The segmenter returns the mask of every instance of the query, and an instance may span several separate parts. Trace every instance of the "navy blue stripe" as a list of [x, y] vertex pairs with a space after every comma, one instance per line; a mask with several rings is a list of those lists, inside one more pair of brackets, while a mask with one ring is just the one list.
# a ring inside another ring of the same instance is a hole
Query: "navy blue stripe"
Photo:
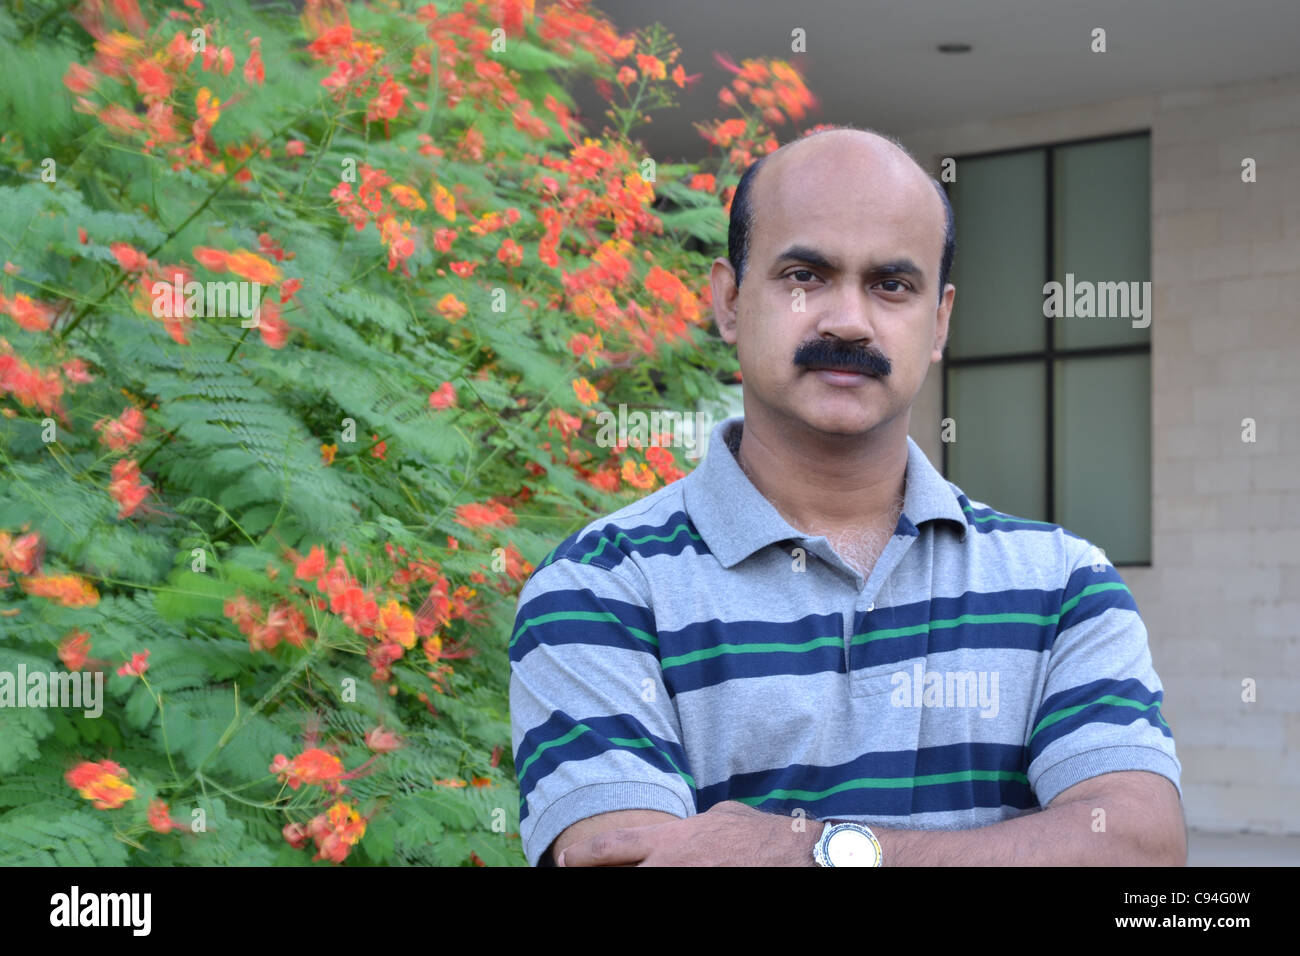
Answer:
[[[678, 742], [651, 734], [636, 717], [626, 714], [575, 719], [563, 711], [555, 711], [546, 722], [529, 730], [524, 736], [516, 753], [516, 768], [522, 767], [540, 745], [564, 736], [582, 723], [591, 729], [562, 745], [549, 747], [527, 769], [519, 779], [521, 822], [528, 816], [527, 797], [543, 778], [565, 762], [586, 760], [613, 750], [621, 750], [634, 754], [651, 766], [677, 777], [679, 770], [691, 774], [685, 752]], [[646, 747], [630, 747], [613, 743], [610, 738], [645, 738], [651, 740], [657, 749]]]
[[[1125, 587], [1094, 592], [1087, 595], [1062, 615], [1056, 629], [1060, 631], [1096, 617], [1113, 608], [1126, 609], [1138, 614], [1138, 608], [1132, 593]], [[1074, 598], [1091, 585], [1103, 583], [1124, 583], [1122, 578], [1111, 564], [1098, 564], [1099, 570], [1094, 571], [1091, 566], [1085, 566], [1076, 570], [1070, 577], [1063, 592], [1062, 605]]]
[[[544, 565], [562, 559], [609, 569], [615, 567], [629, 556], [650, 557], [660, 555], [680, 555], [689, 548], [702, 556], [711, 554], [699, 532], [684, 511], [676, 511], [661, 523], [630, 526], [607, 525], [585, 535], [575, 535], [566, 540], [545, 560]], [[639, 539], [669, 537], [668, 541], [650, 540], [635, 544]]]
[[[965, 648], [988, 649], [1018, 649], [1041, 651], [1051, 649], [1056, 624], [1014, 623], [991, 624], [971, 622], [949, 627], [936, 628], [910, 635], [886, 638], [853, 645], [850, 651], [851, 666], [856, 669], [904, 661], [920, 656]], [[955, 598], [936, 598], [855, 614], [854, 635], [861, 635], [873, 630], [913, 627], [935, 621], [949, 620], [972, 614], [980, 615], [1013, 613], [1052, 616], [1060, 612], [1061, 590], [1009, 589], [997, 592], [967, 592]]]
[[[516, 664], [530, 651], [540, 645], [578, 644], [624, 648], [655, 654], [656, 648], [627, 630], [631, 627], [654, 636], [656, 631], [655, 619], [652, 611], [642, 606], [596, 594], [588, 589], [563, 589], [544, 592], [520, 607], [511, 633], [510, 660]], [[557, 620], [525, 625], [529, 621], [554, 613], [566, 612], [612, 613], [620, 622], [573, 620]]]
[[[1018, 745], [962, 743], [909, 751], [868, 752], [846, 763], [828, 767], [798, 764], [759, 772], [733, 775], [728, 780], [700, 789], [697, 800], [702, 811], [721, 801], [760, 797], [778, 788], [819, 792], [856, 778], [908, 778], [973, 770], [1027, 772], [1028, 762], [1025, 748]], [[788, 813], [800, 807], [815, 819], [854, 815], [909, 815], [917, 813], [966, 811], [974, 808], [1010, 806], [1025, 809], [1039, 806], [1027, 783], [1014, 780], [981, 781], [977, 780], [912, 787], [846, 789], [817, 800], [777, 797], [756, 805], [762, 810]]]

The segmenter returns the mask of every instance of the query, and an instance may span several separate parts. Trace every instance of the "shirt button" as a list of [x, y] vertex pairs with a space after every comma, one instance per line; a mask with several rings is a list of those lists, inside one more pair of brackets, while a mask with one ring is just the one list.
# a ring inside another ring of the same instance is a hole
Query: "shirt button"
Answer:
[[867, 608], [866, 607], [867, 612], [871, 612], [875, 610], [875, 606], [874, 602], [873, 602], [869, 604]]

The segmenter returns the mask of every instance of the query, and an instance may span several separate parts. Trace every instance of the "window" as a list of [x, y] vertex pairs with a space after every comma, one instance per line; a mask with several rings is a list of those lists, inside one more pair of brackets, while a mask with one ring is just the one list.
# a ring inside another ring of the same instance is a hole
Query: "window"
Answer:
[[1115, 565], [1149, 565], [1151, 553], [1150, 276], [1150, 135], [1145, 132], [956, 158], [956, 181], [947, 185], [956, 220], [958, 251], [951, 278], [957, 289], [943, 371], [943, 416], [952, 420], [943, 444], [943, 472], [972, 498], [1021, 517], [1057, 523], [1099, 545]]

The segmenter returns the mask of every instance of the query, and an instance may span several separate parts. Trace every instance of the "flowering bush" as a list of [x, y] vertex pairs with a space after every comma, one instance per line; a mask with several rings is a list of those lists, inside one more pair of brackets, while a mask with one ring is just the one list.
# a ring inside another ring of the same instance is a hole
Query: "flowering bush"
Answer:
[[[670, 448], [599, 445], [591, 419], [610, 404], [691, 411], [736, 375], [733, 358], [706, 330], [708, 260], [725, 246], [725, 214], [740, 170], [776, 145], [771, 125], [802, 117], [812, 98], [788, 64], [718, 59], [735, 76], [719, 98], [731, 117], [700, 128], [716, 149], [709, 169], [652, 162], [632, 132], [692, 78], [663, 30], [625, 37], [582, 0], [348, 4], [309, 0], [297, 19], [277, 8], [138, 5], [136, 0], [87, 0], [40, 15], [0, 10], [0, 33], [11, 60], [0, 86], [0, 259], [0, 803], [0, 859], [27, 863], [245, 864], [367, 863], [522, 864], [507, 705], [509, 635], [518, 587], [553, 545], [587, 521], [684, 474]], [[561, 79], [593, 82], [610, 104], [601, 132], [580, 125]], [[53, 699], [59, 668], [103, 686], [102, 714]]]

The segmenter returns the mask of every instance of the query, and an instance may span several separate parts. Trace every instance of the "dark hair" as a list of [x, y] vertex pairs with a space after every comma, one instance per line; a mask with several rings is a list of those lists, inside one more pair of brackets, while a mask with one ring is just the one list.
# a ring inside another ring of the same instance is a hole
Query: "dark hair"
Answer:
[[[741, 284], [747, 263], [754, 213], [751, 195], [753, 180], [767, 156], [754, 160], [741, 176], [732, 200], [728, 236], [728, 258], [736, 274], [737, 287]], [[945, 234], [938, 279], [939, 299], [943, 296], [955, 254], [956, 244], [954, 213], [946, 192], [938, 181], [931, 176], [931, 181], [940, 197], [945, 211]], [[884, 137], [902, 150], [905, 154], [914, 159], [902, 144], [888, 137]], [[837, 127], [833, 129], [851, 129], [854, 127]]]

